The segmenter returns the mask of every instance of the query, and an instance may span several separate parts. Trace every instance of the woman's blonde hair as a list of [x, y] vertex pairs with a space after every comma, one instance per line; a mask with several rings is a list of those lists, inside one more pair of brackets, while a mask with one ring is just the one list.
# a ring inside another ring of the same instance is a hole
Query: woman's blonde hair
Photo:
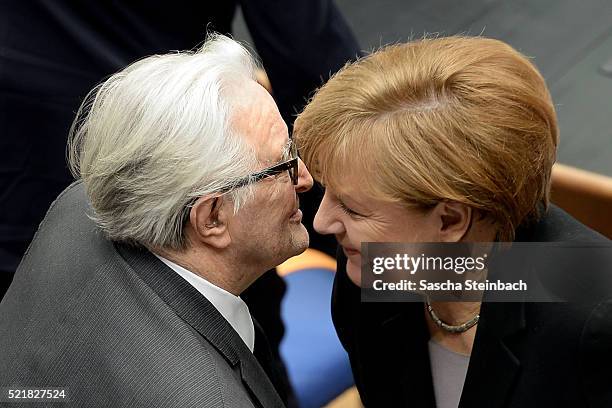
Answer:
[[466, 204], [486, 215], [498, 225], [500, 240], [513, 240], [515, 228], [528, 219], [539, 217], [540, 209], [548, 206], [551, 168], [555, 160], [558, 137], [556, 114], [544, 80], [533, 64], [524, 56], [503, 42], [487, 38], [454, 36], [445, 38], [426, 39], [387, 47], [342, 69], [318, 91], [297, 119], [294, 134], [304, 160], [315, 178], [337, 191], [343, 191], [349, 171], [363, 178], [358, 187], [370, 196], [419, 208], [430, 208], [443, 199]]

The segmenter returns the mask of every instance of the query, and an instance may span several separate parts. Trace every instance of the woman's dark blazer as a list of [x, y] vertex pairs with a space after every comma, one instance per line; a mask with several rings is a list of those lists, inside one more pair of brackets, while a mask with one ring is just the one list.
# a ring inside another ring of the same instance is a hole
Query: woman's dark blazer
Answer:
[[[598, 285], [587, 303], [486, 303], [482, 305], [481, 315], [460, 403], [461, 408], [542, 407], [612, 407], [612, 290], [609, 279], [602, 279], [603, 285]], [[357, 387], [365, 407], [436, 407], [428, 351], [429, 336], [422, 303], [360, 303], [360, 289], [349, 281], [345, 271], [346, 259], [340, 251], [332, 301], [332, 315], [338, 335], [349, 356]], [[551, 206], [545, 217], [536, 224], [517, 232], [517, 241], [610, 243], [607, 239], [586, 227], [558, 208]]]

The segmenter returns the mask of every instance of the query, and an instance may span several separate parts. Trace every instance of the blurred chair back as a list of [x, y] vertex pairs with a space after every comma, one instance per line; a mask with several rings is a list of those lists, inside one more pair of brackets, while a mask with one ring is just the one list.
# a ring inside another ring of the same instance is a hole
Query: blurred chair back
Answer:
[[607, 237], [612, 239], [612, 177], [609, 177], [564, 165], [556, 163], [553, 168], [552, 178], [551, 201], [569, 213], [579, 221]]
[[288, 260], [277, 268], [279, 275], [283, 276], [287, 285], [287, 291], [283, 300], [282, 314], [285, 325], [285, 336], [281, 344], [280, 351], [287, 368], [300, 408], [321, 408], [344, 392], [354, 384], [348, 356], [339, 341], [332, 322], [330, 306], [336, 263], [335, 259], [311, 248], [302, 254]]

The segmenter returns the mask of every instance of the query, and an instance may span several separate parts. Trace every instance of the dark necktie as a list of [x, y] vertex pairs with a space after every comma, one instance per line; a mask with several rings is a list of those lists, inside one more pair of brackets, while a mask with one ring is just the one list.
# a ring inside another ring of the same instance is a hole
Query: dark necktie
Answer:
[[254, 355], [270, 379], [282, 400], [288, 408], [294, 408], [298, 406], [284, 365], [280, 357], [277, 353], [273, 353], [271, 349], [266, 336], [258, 322], [254, 318], [253, 321], [255, 332], [255, 338]]

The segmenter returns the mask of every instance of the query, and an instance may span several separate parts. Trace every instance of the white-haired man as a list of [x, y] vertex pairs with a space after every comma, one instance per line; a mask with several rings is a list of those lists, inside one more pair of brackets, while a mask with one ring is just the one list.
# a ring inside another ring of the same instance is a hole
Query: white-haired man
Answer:
[[308, 235], [302, 223], [296, 194], [311, 188], [312, 179], [288, 137], [287, 129], [270, 95], [254, 81], [254, 62], [246, 50], [225, 36], [214, 36], [197, 52], [153, 56], [139, 61], [109, 78], [86, 98], [71, 132], [68, 162], [80, 180], [65, 190], [50, 208], [16, 274], [14, 282], [0, 305], [0, 385], [16, 390], [57, 388], [65, 392], [58, 398], [31, 399], [42, 403], [64, 400], [75, 406], [253, 407], [280, 407], [284, 405], [275, 387], [274, 369], [267, 367], [265, 342], [239, 295], [264, 272], [308, 247]]

